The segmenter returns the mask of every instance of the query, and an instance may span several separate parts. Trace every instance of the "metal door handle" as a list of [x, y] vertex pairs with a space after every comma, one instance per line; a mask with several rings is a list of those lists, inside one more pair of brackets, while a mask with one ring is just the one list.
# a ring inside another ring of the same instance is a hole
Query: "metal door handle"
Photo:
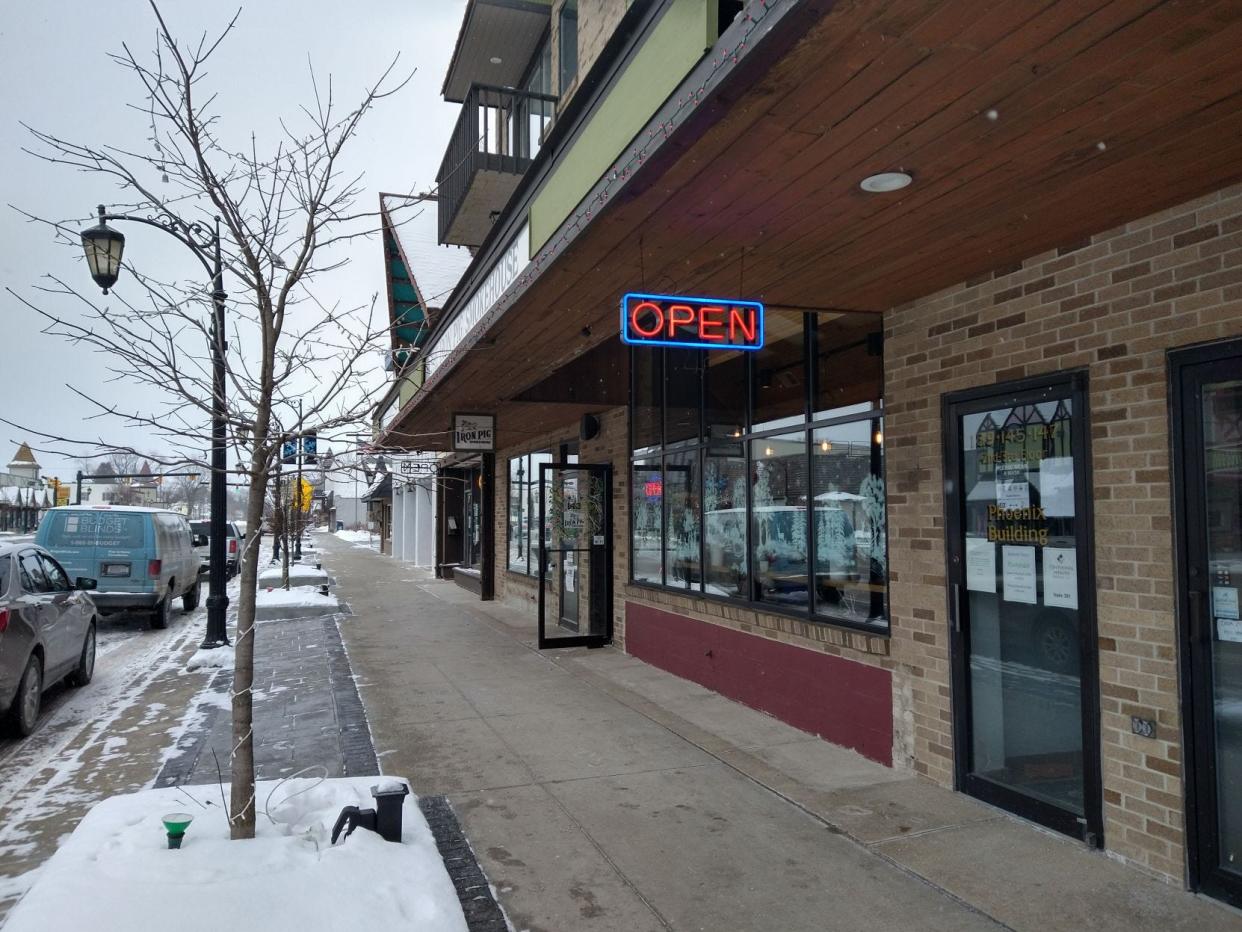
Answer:
[[1203, 621], [1203, 601], [1205, 592], [1194, 589], [1189, 589], [1190, 635], [1192, 643], [1205, 643], [1210, 641], [1210, 625], [1205, 625]]
[[953, 616], [952, 620], [955, 633], [961, 633], [961, 585], [958, 583], [953, 583]]

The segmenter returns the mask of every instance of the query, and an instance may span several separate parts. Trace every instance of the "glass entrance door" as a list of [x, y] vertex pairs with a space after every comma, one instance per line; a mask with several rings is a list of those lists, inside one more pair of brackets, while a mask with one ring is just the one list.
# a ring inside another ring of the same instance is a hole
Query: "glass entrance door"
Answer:
[[612, 576], [611, 467], [607, 465], [585, 465], [573, 463], [544, 463], [539, 466], [540, 573], [539, 582], [539, 648], [608, 644], [612, 634]]
[[1238, 608], [1242, 589], [1242, 342], [1173, 354], [1175, 409], [1181, 416], [1174, 419], [1176, 485], [1181, 495], [1178, 511], [1180, 590], [1186, 707], [1187, 760], [1191, 765], [1191, 826], [1192, 872], [1202, 890], [1242, 907], [1242, 622]]
[[959, 789], [1092, 844], [1101, 843], [1097, 693], [1091, 563], [1091, 526], [1084, 384], [1073, 376], [1015, 385], [1013, 391], [997, 394], [995, 388], [950, 396], [945, 403], [948, 553], [954, 694], [956, 772]]

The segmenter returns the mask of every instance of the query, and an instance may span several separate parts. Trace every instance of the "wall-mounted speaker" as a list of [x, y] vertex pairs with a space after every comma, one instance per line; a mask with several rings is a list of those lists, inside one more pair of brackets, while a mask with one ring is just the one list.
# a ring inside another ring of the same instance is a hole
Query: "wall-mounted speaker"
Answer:
[[592, 414], [584, 414], [581, 419], [579, 437], [581, 441], [586, 441], [591, 440], [599, 435], [601, 428], [601, 423], [599, 418]]

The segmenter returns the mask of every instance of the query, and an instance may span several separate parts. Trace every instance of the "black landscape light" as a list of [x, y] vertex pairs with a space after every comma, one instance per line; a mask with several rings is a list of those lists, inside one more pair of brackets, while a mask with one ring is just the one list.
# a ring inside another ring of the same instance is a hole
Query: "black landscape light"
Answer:
[[103, 290], [105, 295], [118, 279], [124, 246], [125, 238], [122, 233], [107, 225], [104, 219], [105, 209], [101, 204], [99, 209], [100, 221], [97, 225], [81, 232], [80, 236], [92, 278]]

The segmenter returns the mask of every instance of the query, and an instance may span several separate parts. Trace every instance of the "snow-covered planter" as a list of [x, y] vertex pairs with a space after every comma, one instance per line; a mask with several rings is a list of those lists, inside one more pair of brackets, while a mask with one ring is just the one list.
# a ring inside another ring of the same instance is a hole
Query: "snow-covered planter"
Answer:
[[[404, 800], [402, 843], [391, 843], [362, 828], [332, 847], [328, 840], [336, 817], [344, 806], [372, 807], [371, 786], [391, 782], [391, 778], [368, 777], [325, 780], [264, 781], [257, 784], [258, 818], [255, 840], [231, 841], [218, 786], [158, 789], [110, 798], [95, 806], [44, 867], [34, 885], [10, 914], [4, 932], [43, 932], [66, 929], [118, 932], [164, 928], [185, 932], [256, 929], [266, 932], [307, 932], [320, 929], [417, 929], [421, 932], [465, 932], [467, 927], [456, 893], [413, 794]], [[178, 850], [169, 850], [163, 815], [181, 811], [195, 816]]]

